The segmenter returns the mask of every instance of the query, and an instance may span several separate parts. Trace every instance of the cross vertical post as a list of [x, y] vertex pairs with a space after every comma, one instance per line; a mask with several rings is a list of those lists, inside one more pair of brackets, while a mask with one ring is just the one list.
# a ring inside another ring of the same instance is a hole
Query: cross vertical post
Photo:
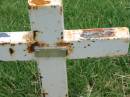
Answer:
[[41, 82], [41, 95], [44, 97], [68, 97], [68, 93], [67, 80], [66, 61], [66, 49], [60, 48], [54, 49], [56, 48], [45, 48], [41, 49], [37, 49], [36, 53], [35, 54], [37, 58], [38, 66], [40, 72], [41, 78], [40, 76]]
[[41, 86], [41, 95], [44, 97], [68, 97], [67, 82], [66, 62], [67, 50], [67, 49], [63, 47], [57, 47], [57, 41], [59, 41], [63, 39], [64, 26], [63, 15], [63, 9], [62, 5], [61, 0], [44, 0], [41, 3], [42, 0], [29, 0], [29, 13], [30, 17], [31, 29], [32, 31], [36, 31], [43, 34], [38, 36], [38, 40], [40, 41], [44, 41], [47, 45], [48, 43], [48, 47], [36, 48], [35, 49], [35, 55], [38, 65], [39, 70], [42, 77], [40, 78], [42, 83]]

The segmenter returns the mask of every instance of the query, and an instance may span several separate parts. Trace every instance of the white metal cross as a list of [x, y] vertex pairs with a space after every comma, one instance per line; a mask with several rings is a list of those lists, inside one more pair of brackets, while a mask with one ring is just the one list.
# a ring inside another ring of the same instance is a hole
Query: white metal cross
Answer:
[[129, 34], [129, 30], [127, 27], [107, 28], [82, 29], [76, 30], [64, 30], [63, 9], [62, 4], [62, 0], [28, 0], [29, 7], [29, 11], [31, 27], [31, 31], [21, 32], [1, 32], [0, 35], [0, 60], [6, 61], [23, 60], [36, 60], [39, 65], [38, 65], [42, 78], [40, 79], [42, 83], [41, 88], [41, 96], [44, 97], [67, 97], [68, 95], [67, 83], [66, 62], [66, 58], [73, 59], [78, 59], [90, 57], [98, 57], [113, 56], [126, 55], [128, 52], [130, 35]]

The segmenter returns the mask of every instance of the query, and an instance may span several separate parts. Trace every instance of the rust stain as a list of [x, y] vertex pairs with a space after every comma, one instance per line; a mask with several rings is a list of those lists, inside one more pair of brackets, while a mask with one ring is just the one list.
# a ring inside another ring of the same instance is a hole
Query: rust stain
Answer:
[[70, 43], [67, 43], [62, 40], [61, 40], [55, 44], [59, 47], [63, 47], [67, 48], [67, 55], [70, 55], [72, 53], [73, 49], [72, 45], [74, 44]]
[[10, 55], [13, 55], [15, 51], [11, 48], [9, 48], [9, 51]]
[[40, 5], [49, 4], [50, 2], [50, 0], [29, 0], [30, 2], [30, 3], [40, 6]]
[[27, 49], [28, 53], [31, 53], [35, 51], [35, 47], [46, 47], [44, 46], [48, 47], [49, 45], [47, 43], [41, 42], [36, 40], [37, 34], [38, 31], [33, 31], [33, 33], [32, 34], [28, 34], [23, 37], [23, 39], [25, 39], [27, 43]]
[[52, 1], [48, 0], [28, 0], [29, 8], [29, 9], [34, 8], [32, 9], [37, 9], [38, 7], [46, 5], [50, 3]]
[[82, 30], [83, 32], [80, 36], [84, 38], [94, 38], [107, 37], [114, 37], [115, 35], [115, 31], [113, 29], [101, 28], [96, 28], [94, 29], [86, 29]]
[[35, 47], [37, 46], [38, 47], [46, 47], [50, 46], [46, 43], [38, 42], [37, 41], [33, 43], [28, 43], [27, 49], [29, 54], [30, 53], [31, 53], [35, 51]]

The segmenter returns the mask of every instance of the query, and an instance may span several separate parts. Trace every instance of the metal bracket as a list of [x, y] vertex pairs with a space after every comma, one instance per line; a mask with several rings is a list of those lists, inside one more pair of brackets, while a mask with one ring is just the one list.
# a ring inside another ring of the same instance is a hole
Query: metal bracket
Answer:
[[45, 47], [43, 48], [36, 48], [35, 51], [36, 49], [35, 53], [35, 57], [66, 57], [67, 53], [67, 49], [66, 48], [54, 47]]

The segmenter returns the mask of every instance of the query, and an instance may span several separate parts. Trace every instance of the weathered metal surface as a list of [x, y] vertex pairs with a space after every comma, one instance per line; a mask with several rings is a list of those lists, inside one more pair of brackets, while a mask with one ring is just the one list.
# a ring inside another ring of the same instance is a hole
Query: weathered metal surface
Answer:
[[[63, 35], [64, 35], [62, 39], [59, 41], [58, 39], [57, 42], [52, 45], [44, 42], [42, 36], [42, 40], [38, 38], [43, 35], [44, 34], [36, 31], [30, 32], [29, 31], [25, 32], [1, 32], [0, 35], [0, 60], [29, 60], [34, 59], [34, 54], [36, 46], [38, 49], [40, 46], [41, 50], [43, 47], [50, 48], [66, 48], [67, 50], [67, 57], [71, 59], [77, 59], [91, 57], [100, 57], [111, 56], [126, 55], [128, 52], [129, 45], [129, 41], [130, 37], [128, 28], [122, 27], [124, 28], [106, 28], [98, 29], [78, 30], [65, 30]], [[38, 51], [36, 51], [39, 56], [42, 56], [42, 54]], [[48, 53], [48, 55], [52, 55], [50, 54]], [[51, 54], [54, 55], [56, 54]]]
[[41, 92], [42, 91], [41, 93], [41, 97], [68, 97], [68, 93], [67, 80], [66, 63], [66, 58], [64, 57], [44, 57], [40, 58], [37, 58], [37, 61], [39, 65], [38, 66], [41, 76], [40, 79], [41, 77], [41, 83], [42, 81], [41, 88], [42, 86], [41, 90], [42, 88]]
[[[42, 34], [38, 39], [47, 43], [52, 44], [56, 42], [56, 41], [61, 39], [62, 38], [61, 35], [63, 32], [64, 28], [63, 13], [62, 7], [61, 0], [50, 0], [50, 2], [52, 2], [51, 4], [37, 9], [30, 9], [29, 12], [30, 17], [31, 29], [33, 31], [38, 31], [42, 33]], [[42, 1], [40, 0], [35, 0], [38, 1]], [[46, 0], [42, 0], [44, 1]]]
[[64, 41], [65, 43], [69, 43], [73, 44], [71, 46], [72, 50], [70, 54], [69, 53], [68, 58], [73, 59], [77, 59], [91, 57], [98, 57], [113, 56], [126, 55], [128, 52], [129, 45], [129, 41], [130, 37], [128, 28], [123, 27], [121, 28], [101, 28], [95, 29], [77, 30], [65, 30], [64, 33]]
[[78, 59], [92, 57], [90, 58], [95, 57], [104, 57], [108, 56], [111, 57], [116, 56], [127, 55], [128, 53], [129, 44], [122, 39], [115, 39], [111, 40], [97, 40], [93, 41], [89, 40], [85, 41], [86, 40], [79, 42], [73, 42], [73, 50], [71, 54], [67, 56], [69, 57], [67, 58], [74, 59]]

